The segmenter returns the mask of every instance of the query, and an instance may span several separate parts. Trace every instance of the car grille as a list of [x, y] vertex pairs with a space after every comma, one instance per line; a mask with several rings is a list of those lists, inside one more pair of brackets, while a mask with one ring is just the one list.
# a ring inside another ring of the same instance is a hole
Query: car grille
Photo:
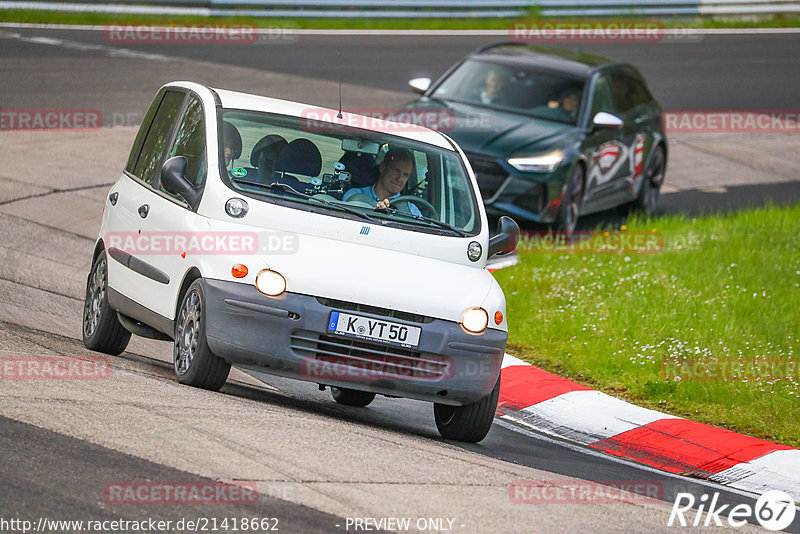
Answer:
[[536, 184], [514, 199], [513, 204], [514, 204], [532, 213], [542, 213], [547, 202], [547, 193], [544, 184]]
[[433, 321], [433, 318], [422, 315], [383, 308], [333, 299], [318, 297], [317, 299], [319, 303], [325, 306], [338, 309], [365, 313], [389, 317], [411, 322], [420, 323], [428, 323]]
[[493, 197], [508, 178], [508, 173], [497, 163], [493, 160], [467, 154], [467, 157], [475, 173], [481, 195], [485, 201]]
[[387, 375], [411, 379], [438, 380], [445, 376], [450, 368], [448, 357], [434, 355], [423, 358], [420, 352], [390, 345], [376, 343], [300, 330], [291, 335], [290, 348], [306, 356], [313, 357], [317, 360], [356, 369], [357, 373], [345, 377], [381, 378]]

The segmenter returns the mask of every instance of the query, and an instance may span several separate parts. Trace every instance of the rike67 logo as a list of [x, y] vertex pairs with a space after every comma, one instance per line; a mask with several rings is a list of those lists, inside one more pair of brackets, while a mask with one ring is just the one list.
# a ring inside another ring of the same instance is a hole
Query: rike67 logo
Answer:
[[[708, 494], [703, 494], [697, 502], [693, 494], [687, 493], [678, 493], [668, 520], [668, 526], [695, 527], [699, 526], [742, 527], [754, 518], [763, 528], [773, 531], [785, 530], [793, 521], [796, 513], [795, 503], [792, 498], [785, 492], [778, 490], [770, 490], [761, 495], [752, 507], [748, 504], [731, 505], [718, 503], [719, 493], [715, 492], [711, 498]], [[690, 523], [685, 516], [697, 504], [699, 505], [693, 519]]]

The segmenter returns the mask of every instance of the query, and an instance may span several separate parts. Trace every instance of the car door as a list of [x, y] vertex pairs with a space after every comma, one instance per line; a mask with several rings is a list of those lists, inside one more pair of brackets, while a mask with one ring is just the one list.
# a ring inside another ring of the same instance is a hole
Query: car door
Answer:
[[630, 177], [620, 190], [624, 201], [633, 200], [638, 193], [644, 166], [648, 160], [656, 141], [655, 137], [660, 130], [660, 116], [661, 110], [640, 74], [632, 68], [624, 68], [622, 74], [632, 107], [629, 112], [634, 132], [634, 138], [631, 146], [630, 169]]
[[[617, 205], [620, 193], [632, 176], [630, 163], [632, 155], [631, 146], [635, 143], [636, 131], [635, 118], [632, 114], [632, 103], [625, 91], [624, 79], [621, 79], [619, 69], [598, 74], [593, 84], [591, 110], [588, 118], [590, 131], [585, 140], [583, 149], [586, 155], [587, 169], [586, 190], [584, 194], [583, 212], [596, 211]], [[619, 128], [591, 127], [593, 118], [600, 112], [610, 113], [620, 118], [623, 123]]]
[[[163, 274], [153, 263], [153, 247], [145, 233], [151, 206], [158, 201], [159, 195], [153, 187], [163, 162], [186, 96], [183, 91], [167, 90], [158, 94], [143, 121], [124, 174], [110, 193], [106, 231], [103, 237], [109, 258], [108, 265], [109, 286], [128, 300], [161, 314], [166, 310], [159, 300], [168, 289]], [[138, 319], [146, 319], [140, 315]]]
[[[219, 253], [219, 250], [206, 250], [199, 252], [191, 247], [192, 242], [201, 242], [210, 235], [210, 227], [181, 196], [167, 192], [161, 184], [160, 173], [153, 181], [154, 195], [150, 198], [148, 212], [143, 222], [143, 231], [152, 238], [153, 249], [147, 260], [159, 273], [163, 273], [161, 286], [147, 306], [166, 318], [174, 319], [177, 296], [185, 274], [191, 267], [198, 253]], [[207, 176], [207, 152], [206, 128], [202, 102], [195, 94], [189, 93], [186, 98], [181, 115], [163, 161], [175, 156], [184, 156], [188, 160], [184, 176], [197, 190], [202, 190]], [[142, 301], [149, 301], [147, 296]]]

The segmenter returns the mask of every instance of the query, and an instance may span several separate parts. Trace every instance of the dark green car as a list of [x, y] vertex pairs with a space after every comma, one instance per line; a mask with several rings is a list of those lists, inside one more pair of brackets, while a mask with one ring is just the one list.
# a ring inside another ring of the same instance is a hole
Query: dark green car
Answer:
[[651, 214], [655, 210], [665, 173], [668, 143], [661, 123], [661, 109], [636, 68], [604, 58], [564, 50], [517, 44], [498, 44], [479, 49], [454, 66], [432, 85], [428, 78], [413, 79], [408, 83], [423, 96], [405, 108], [436, 110], [441, 114], [440, 129], [453, 138], [465, 152], [473, 167], [489, 216], [509, 215], [520, 221], [554, 224], [565, 232], [574, 230], [579, 216], [623, 205], [631, 205]]

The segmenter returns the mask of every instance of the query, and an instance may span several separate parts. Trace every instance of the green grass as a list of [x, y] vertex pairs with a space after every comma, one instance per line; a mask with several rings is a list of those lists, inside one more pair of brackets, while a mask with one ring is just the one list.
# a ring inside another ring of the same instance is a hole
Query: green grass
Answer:
[[667, 380], [661, 372], [663, 363], [688, 358], [720, 359], [745, 362], [791, 360], [800, 365], [795, 346], [800, 338], [800, 205], [743, 211], [735, 214], [692, 218], [674, 216], [652, 220], [632, 218], [626, 232], [660, 230], [664, 239], [663, 251], [653, 254], [521, 254], [520, 264], [495, 273], [507, 296], [510, 333], [508, 350], [524, 360], [582, 383], [651, 408], [793, 446], [800, 446], [800, 380], [795, 379], [719, 380]]
[[[540, 18], [537, 8], [530, 8], [526, 16], [517, 19], [507, 18], [465, 18], [461, 19], [419, 18], [398, 19], [340, 18], [301, 18], [227, 17], [177, 16], [118, 15], [76, 12], [65, 12], [30, 10], [0, 10], [0, 22], [12, 22], [62, 24], [103, 25], [110, 23], [141, 24], [244, 24], [267, 28], [326, 29], [492, 29], [507, 30], [513, 22], [544, 23], [563, 22], [586, 19], [556, 18]], [[678, 27], [742, 28], [763, 27], [800, 27], [800, 17], [777, 16], [753, 19], [742, 18], [664, 19], [633, 14], [629, 20], [659, 20], [665, 28]], [[624, 17], [611, 17], [613, 21], [624, 20]], [[591, 20], [603, 21], [602, 17]]]

